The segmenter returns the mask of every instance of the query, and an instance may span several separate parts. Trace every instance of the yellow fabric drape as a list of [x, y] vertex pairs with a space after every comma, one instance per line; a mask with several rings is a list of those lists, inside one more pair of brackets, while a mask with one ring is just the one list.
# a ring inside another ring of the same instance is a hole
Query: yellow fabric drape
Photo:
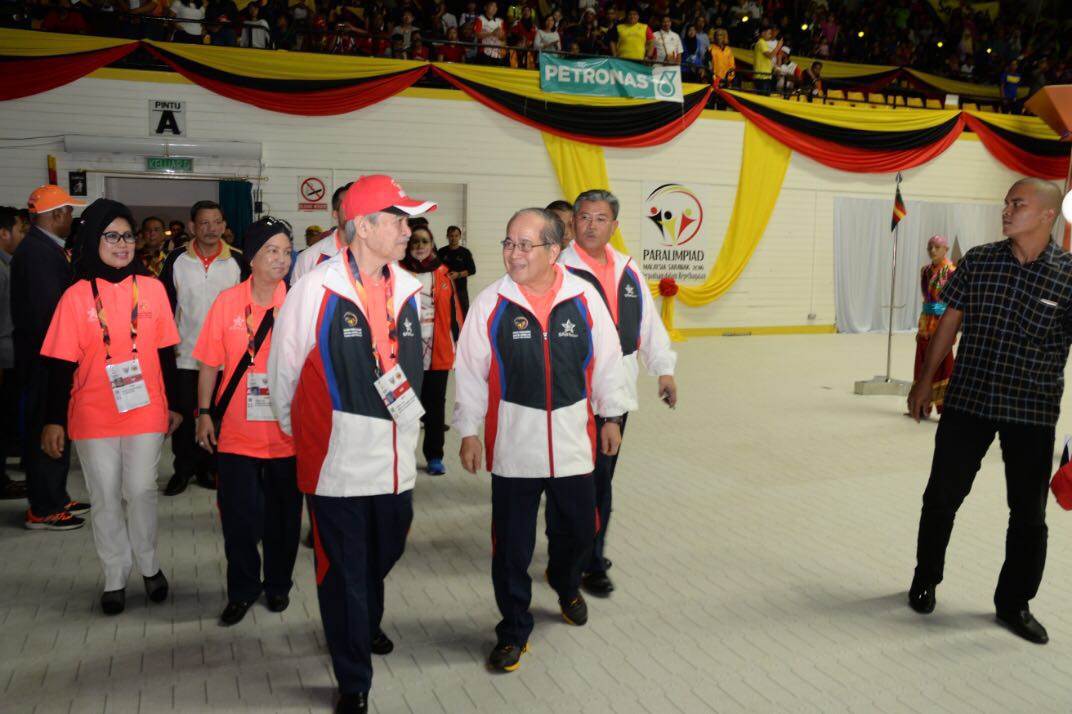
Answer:
[[876, 111], [870, 108], [844, 105], [826, 105], [819, 103], [786, 101], [780, 97], [770, 97], [737, 91], [726, 91], [731, 95], [745, 102], [780, 114], [835, 127], [872, 132], [901, 132], [920, 131], [937, 127], [957, 117], [960, 110], [939, 110], [916, 108], [899, 108], [895, 111]]
[[[577, 142], [545, 132], [541, 133], [565, 199], [572, 204], [577, 196], [583, 191], [597, 189], [610, 190], [603, 149], [601, 146]], [[620, 231], [616, 229], [611, 238], [611, 245], [620, 252], [627, 253]]]
[[[677, 298], [690, 307], [706, 305], [722, 296], [740, 276], [763, 235], [778, 198], [791, 155], [791, 150], [757, 128], [750, 122], [745, 122], [742, 158], [733, 213], [717, 260], [707, 280], [702, 285], [690, 286], [680, 285]], [[570, 200], [583, 190], [594, 188], [610, 188], [602, 147], [570, 141], [543, 132], [545, 145], [565, 196]], [[663, 298], [661, 316], [671, 338], [677, 340], [681, 338], [673, 323], [675, 297]], [[610, 241], [617, 250], [626, 252], [620, 235], [617, 231]], [[649, 287], [655, 297], [659, 295], [657, 282], [650, 282]]]
[[84, 36], [5, 28], [0, 30], [0, 55], [11, 57], [47, 57], [59, 55], [92, 52], [135, 43], [135, 40]]

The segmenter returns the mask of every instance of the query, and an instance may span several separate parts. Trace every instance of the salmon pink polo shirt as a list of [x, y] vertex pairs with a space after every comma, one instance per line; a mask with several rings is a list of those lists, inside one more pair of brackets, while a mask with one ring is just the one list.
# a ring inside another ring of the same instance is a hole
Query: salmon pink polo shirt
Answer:
[[387, 295], [389, 287], [393, 300], [395, 283], [393, 271], [386, 278], [381, 275], [376, 276], [380, 284], [374, 284], [372, 277], [359, 270], [364, 296], [359, 289], [357, 294], [367, 299], [367, 304], [362, 305], [370, 325], [377, 352], [380, 358], [381, 369], [385, 374], [397, 364], [397, 354], [392, 358], [392, 346], [397, 353], [397, 339], [393, 345], [390, 339], [387, 309], [391, 309], [393, 315], [394, 305], [387, 305]]
[[122, 437], [148, 433], [166, 433], [168, 426], [168, 408], [157, 350], [178, 344], [179, 336], [163, 284], [149, 276], [137, 276], [138, 314], [136, 343], [131, 340], [131, 318], [133, 303], [133, 278], [129, 277], [116, 284], [99, 279], [96, 283], [103, 307], [110, 337], [111, 364], [118, 364], [132, 359], [134, 343], [149, 397], [149, 404], [122, 414], [118, 411], [106, 371], [105, 344], [89, 280], [80, 280], [66, 290], [58, 304], [40, 352], [44, 356], [77, 363], [68, 413], [68, 435], [73, 440]]
[[555, 278], [551, 287], [541, 294], [537, 295], [523, 286], [518, 285], [521, 292], [528, 301], [544, 332], [548, 330], [549, 313], [553, 307], [554, 300], [561, 288], [563, 281], [563, 269], [557, 264], [553, 266], [555, 273]]
[[[269, 306], [262, 306], [255, 303], [252, 296], [252, 277], [243, 282], [221, 292], [210, 308], [192, 353], [193, 358], [210, 367], [223, 367], [223, 376], [216, 396], [217, 400], [230, 381], [236, 367], [248, 350], [250, 337], [250, 326], [247, 322], [247, 308], [250, 308], [251, 331], [255, 334], [269, 309], [276, 310], [282, 306], [287, 294], [285, 283], [279, 281]], [[247, 421], [246, 397], [248, 380], [251, 373], [266, 373], [273, 331], [269, 331], [254, 360], [242, 377], [223, 416], [217, 445], [220, 452], [260, 458], [282, 458], [296, 455], [293, 439], [281, 430], [277, 421]]]
[[607, 301], [608, 308], [616, 325], [618, 321], [618, 293], [616, 281], [614, 256], [609, 246], [604, 246], [606, 264], [601, 264], [578, 245], [576, 252], [588, 267], [599, 282]]

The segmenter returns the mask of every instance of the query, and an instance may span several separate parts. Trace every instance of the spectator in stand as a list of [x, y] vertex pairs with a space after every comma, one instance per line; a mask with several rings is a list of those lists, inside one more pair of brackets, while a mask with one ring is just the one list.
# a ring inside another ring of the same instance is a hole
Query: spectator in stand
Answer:
[[424, 45], [421, 34], [414, 34], [412, 37], [412, 43], [408, 53], [408, 58], [412, 60], [425, 61], [430, 61], [431, 57], [429, 48]]
[[418, 34], [420, 30], [414, 23], [414, 14], [408, 10], [402, 13], [402, 20], [400, 24], [396, 26], [392, 34], [400, 34], [402, 37], [402, 50], [408, 52], [412, 44], [412, 38], [414, 34]]
[[403, 15], [408, 11], [412, 16], [414, 24], [420, 26], [424, 25], [425, 14], [418, 3], [413, 0], [397, 0], [393, 10], [389, 13], [389, 18], [394, 25], [400, 25], [403, 21]]
[[713, 81], [718, 82], [719, 86], [729, 87], [735, 84], [736, 77], [735, 58], [729, 44], [728, 30], [718, 28], [715, 32], [715, 43], [710, 49], [710, 69]]
[[641, 61], [651, 56], [653, 47], [653, 33], [649, 26], [639, 21], [640, 17], [638, 9], [630, 8], [627, 13], [625, 22], [617, 24], [607, 35], [611, 53], [618, 58]]
[[484, 13], [473, 22], [473, 32], [481, 46], [476, 56], [477, 64], [498, 65], [503, 65], [505, 61], [503, 46], [506, 35], [503, 20], [497, 17], [498, 7], [494, 0], [490, 0], [484, 4]]
[[533, 43], [534, 49], [539, 52], [546, 51], [560, 51], [562, 48], [561, 37], [555, 28], [555, 19], [553, 15], [549, 15], [544, 18], [543, 27], [535, 32], [535, 39]]
[[164, 39], [165, 23], [159, 19], [166, 13], [164, 0], [125, 0], [124, 15], [120, 18], [123, 36], [133, 39], [141, 39], [160, 40]]
[[424, 435], [422, 448], [428, 474], [434, 476], [446, 474], [444, 463], [445, 403], [448, 376], [454, 362], [455, 346], [461, 327], [463, 317], [449, 269], [437, 255], [433, 237], [427, 225], [419, 225], [412, 229], [406, 256], [398, 265], [413, 274], [421, 282], [420, 313], [424, 378], [420, 398], [424, 411]]
[[238, 43], [238, 35], [235, 28], [239, 23], [239, 15], [234, 0], [210, 0], [205, 9], [205, 18], [209, 23], [206, 28], [212, 45], [235, 47]]
[[205, 18], [205, 10], [200, 0], [172, 0], [170, 7], [170, 15], [178, 19], [172, 39], [174, 43], [203, 44], [203, 35], [204, 29], [202, 22]]
[[517, 69], [536, 69], [536, 64], [535, 53], [529, 50], [525, 37], [522, 35], [511, 33], [508, 38], [507, 62], [507, 66]]
[[773, 62], [781, 48], [781, 44], [772, 41], [773, 29], [768, 26], [763, 28], [753, 48], [754, 57], [753, 64], [753, 75], [756, 91], [764, 95], [770, 95], [772, 83]]
[[246, 18], [243, 24], [243, 31], [241, 43], [241, 47], [266, 49], [271, 47], [271, 33], [268, 21], [261, 16], [261, 8], [258, 2], [251, 2], [246, 8]]
[[783, 47], [782, 51], [778, 54], [779, 59], [773, 70], [773, 75], [775, 79], [775, 86], [776, 90], [786, 97], [794, 92], [799, 84], [801, 79], [798, 65], [791, 58], [791, 52], [789, 48]]
[[80, 9], [72, 8], [70, 0], [58, 0], [58, 5], [48, 11], [41, 24], [40, 30], [72, 34], [90, 34], [91, 28]]
[[672, 28], [672, 19], [669, 14], [663, 16], [659, 30], [653, 34], [652, 47], [652, 57], [656, 62], [664, 64], [680, 64], [684, 48], [680, 36]]
[[476, 273], [476, 266], [471, 252], [465, 247], [461, 245], [462, 233], [458, 226], [450, 225], [447, 230], [448, 245], [438, 251], [439, 258], [449, 269], [448, 277], [452, 280], [464, 315], [468, 312], [469, 302], [467, 287], [467, 278]]
[[436, 10], [432, 18], [432, 30], [440, 36], [445, 37], [449, 28], [458, 28], [458, 20], [456, 16], [448, 10], [445, 0], [436, 0]]
[[1008, 64], [1005, 70], [1000, 77], [1000, 84], [1002, 100], [1002, 107], [1006, 113], [1019, 113], [1019, 104], [1018, 91], [1022, 82], [1022, 76], [1019, 71], [1019, 65], [1017, 60], [1013, 59]]
[[473, 24], [479, 19], [480, 15], [477, 6], [477, 2], [474, 0], [467, 0], [465, 11], [460, 14], [459, 21], [459, 26], [462, 27]]
[[[438, 44], [436, 47], [436, 61], [445, 62], [463, 63], [465, 60], [465, 48], [455, 44]], [[449, 27], [445, 37], [446, 41], [454, 43], [459, 41], [457, 27]]]
[[823, 63], [819, 61], [814, 61], [809, 68], [803, 72], [802, 77], [801, 85], [810, 100], [816, 97], [825, 98], [826, 94], [826, 90], [822, 74]]
[[[534, 18], [532, 8], [527, 5], [523, 5], [520, 9], [520, 17], [510, 26], [510, 32], [521, 35], [525, 38], [528, 45], [532, 46], [535, 40], [538, 28], [537, 22]], [[553, 18], [549, 12], [548, 16]]]
[[29, 224], [23, 221], [17, 209], [10, 207], [0, 207], [0, 371], [0, 461], [0, 499], [21, 499], [26, 497], [26, 482], [9, 479], [7, 472], [6, 457], [18, 454], [17, 436], [19, 416], [19, 382], [15, 370], [13, 333], [14, 329], [11, 310], [10, 269], [11, 258], [29, 230]]

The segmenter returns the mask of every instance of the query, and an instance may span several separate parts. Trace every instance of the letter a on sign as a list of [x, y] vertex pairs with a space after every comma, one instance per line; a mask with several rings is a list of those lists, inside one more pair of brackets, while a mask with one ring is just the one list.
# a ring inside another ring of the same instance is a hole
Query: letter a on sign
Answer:
[[173, 111], [167, 110], [160, 113], [160, 117], [154, 133], [159, 134], [169, 133], [176, 136], [182, 133], [177, 120]]
[[185, 136], [185, 126], [184, 102], [164, 100], [149, 100], [149, 131], [151, 136]]

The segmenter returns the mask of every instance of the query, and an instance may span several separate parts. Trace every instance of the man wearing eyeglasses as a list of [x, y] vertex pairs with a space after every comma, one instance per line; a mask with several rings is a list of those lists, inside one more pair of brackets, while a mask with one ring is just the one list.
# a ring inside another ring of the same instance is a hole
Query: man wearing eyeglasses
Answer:
[[186, 245], [173, 251], [166, 260], [159, 278], [164, 285], [174, 311], [181, 341], [176, 347], [176, 353], [181, 401], [176, 410], [185, 417], [173, 436], [174, 474], [165, 487], [164, 495], [173, 496], [183, 492], [194, 474], [202, 487], [215, 489], [215, 456], [197, 445], [195, 434], [198, 413], [211, 413], [212, 404], [197, 404], [199, 365], [193, 354], [193, 350], [210, 307], [222, 291], [238, 284], [248, 276], [248, 269], [238, 250], [229, 246], [222, 238], [227, 225], [221, 207], [215, 201], [196, 202], [191, 209], [188, 229], [193, 238]]
[[[496, 628], [498, 642], [487, 659], [490, 669], [509, 672], [518, 668], [534, 623], [530, 613], [531, 579], [527, 573], [535, 545], [536, 522], [541, 495], [547, 493], [548, 581], [557, 594], [561, 613], [568, 624], [585, 625], [589, 613], [580, 589], [580, 573], [587, 562], [599, 524], [595, 514], [595, 494], [591, 475], [597, 453], [616, 454], [620, 440], [620, 419], [625, 407], [622, 357], [613, 322], [595, 289], [555, 264], [564, 246], [564, 225], [554, 212], [530, 207], [516, 212], [509, 222], [503, 245], [503, 259], [507, 274], [476, 296], [459, 339], [456, 361], [456, 397], [453, 424], [462, 437], [460, 456], [463, 468], [474, 474], [481, 465], [480, 423], [484, 422], [487, 466], [492, 475], [492, 580], [502, 619]], [[598, 432], [595, 413], [602, 418]]]
[[[579, 194], [574, 205], [574, 226], [575, 240], [563, 254], [561, 262], [566, 269], [593, 286], [607, 307], [616, 325], [623, 356], [628, 411], [637, 410], [638, 354], [652, 376], [658, 376], [658, 396], [672, 409], [678, 400], [674, 375], [677, 355], [671, 348], [668, 334], [659, 317], [645, 279], [631, 258], [613, 249], [608, 243], [618, 226], [619, 201], [613, 194], [604, 190], [590, 190]], [[596, 535], [590, 562], [586, 566], [582, 581], [586, 591], [597, 596], [608, 596], [615, 588], [607, 573], [610, 563], [604, 554], [606, 534], [612, 507], [612, 482], [618, 457], [616, 454], [598, 454], [594, 474], [596, 501], [601, 527]], [[627, 414], [622, 417], [621, 428], [624, 433]]]

